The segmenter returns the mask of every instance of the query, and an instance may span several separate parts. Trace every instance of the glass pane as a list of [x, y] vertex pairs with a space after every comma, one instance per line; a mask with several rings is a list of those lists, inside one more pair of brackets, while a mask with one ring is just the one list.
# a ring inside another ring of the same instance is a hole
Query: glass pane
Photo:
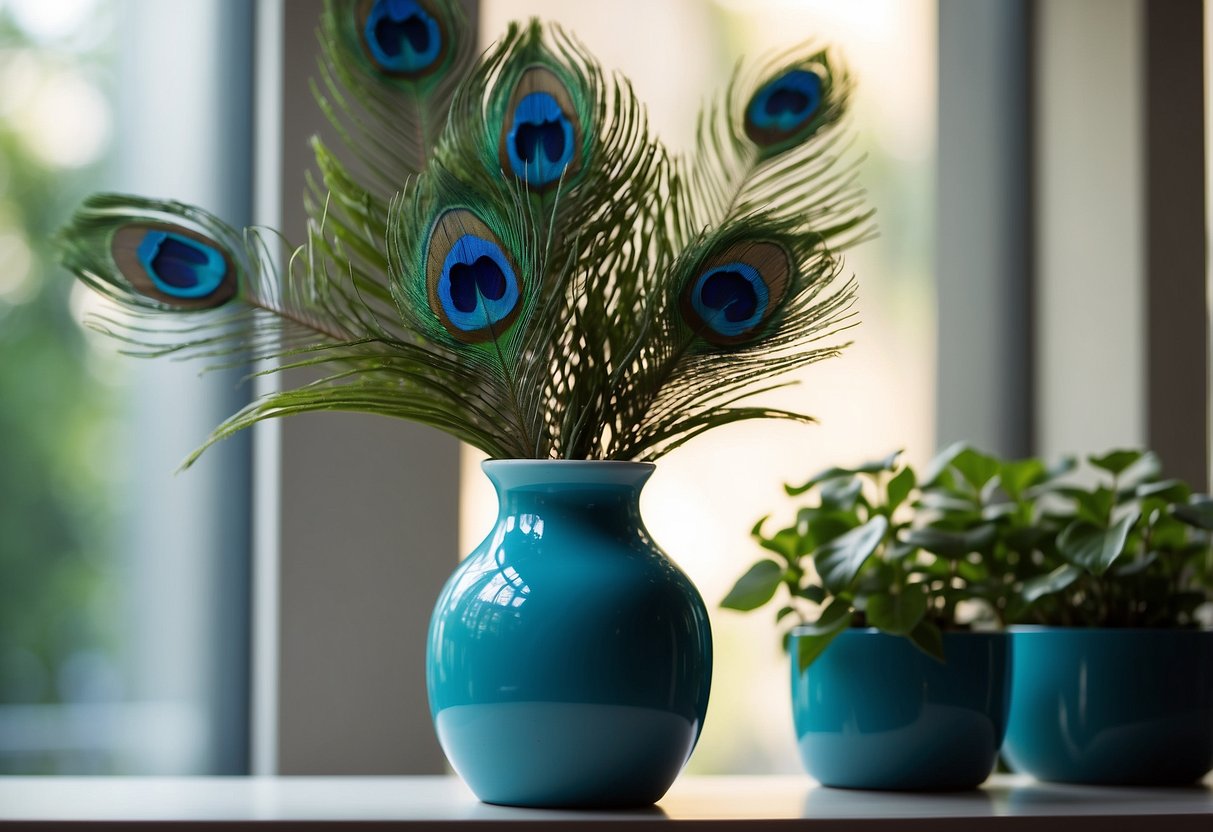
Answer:
[[[847, 254], [846, 265], [860, 279], [859, 326], [838, 340], [855, 339], [842, 357], [808, 368], [797, 377], [802, 384], [766, 399], [769, 403], [809, 413], [822, 420], [817, 427], [755, 422], [710, 432], [662, 460], [645, 494], [644, 517], [655, 538], [695, 581], [711, 610], [716, 653], [712, 699], [704, 732], [688, 770], [696, 773], [800, 771], [790, 716], [787, 666], [769, 610], [747, 615], [715, 609], [737, 576], [760, 557], [747, 532], [763, 514], [789, 521], [794, 514], [781, 483], [801, 481], [827, 465], [861, 461], [903, 446], [914, 463], [929, 458], [933, 441], [934, 375], [933, 281], [930, 277], [935, 138], [936, 4], [930, 0], [867, 0], [842, 3], [823, 0], [685, 0], [570, 3], [559, 0], [481, 0], [481, 36], [487, 44], [512, 20], [537, 16], [571, 28], [607, 69], [619, 69], [631, 79], [656, 132], [675, 151], [691, 151], [699, 103], [725, 85], [738, 56], [758, 57], [808, 40], [837, 46], [858, 79], [852, 119], [856, 155], [867, 154], [859, 175], [877, 214], [880, 237]], [[479, 456], [471, 450], [464, 454], [463, 549], [470, 552], [491, 522], [496, 500], [478, 469]]]
[[[198, 369], [119, 356], [120, 343], [85, 328], [88, 320], [101, 327], [112, 310], [55, 264], [51, 238], [86, 193], [103, 188], [191, 198], [187, 162], [194, 161], [194, 177], [219, 180], [206, 147], [221, 155], [246, 154], [248, 149], [197, 129], [191, 141], [173, 140], [179, 122], [174, 108], [185, 102], [204, 119], [215, 109], [196, 78], [217, 78], [216, 63], [235, 59], [214, 49], [221, 3], [166, 4], [152, 0], [6, 0], [0, 3], [0, 773], [195, 773], [244, 771], [247, 544], [230, 542], [247, 536], [247, 507], [238, 459], [248, 446], [233, 445], [200, 471], [175, 477], [176, 466], [232, 406], [233, 376], [196, 377]], [[148, 50], [160, 46], [175, 63], [172, 73], [149, 72]], [[148, 94], [157, 78], [173, 85], [174, 97]]]
[[119, 361], [92, 348], [79, 323], [83, 298], [55, 265], [48, 240], [81, 195], [97, 185], [112, 145], [113, 5], [108, 3], [60, 3], [13, 2], [0, 9], [0, 266], [0, 534], [0, 772], [118, 771], [124, 760], [99, 713], [123, 700], [124, 680], [119, 631], [124, 592], [112, 554], [116, 550], [120, 471], [111, 437], [119, 417], [122, 376]]

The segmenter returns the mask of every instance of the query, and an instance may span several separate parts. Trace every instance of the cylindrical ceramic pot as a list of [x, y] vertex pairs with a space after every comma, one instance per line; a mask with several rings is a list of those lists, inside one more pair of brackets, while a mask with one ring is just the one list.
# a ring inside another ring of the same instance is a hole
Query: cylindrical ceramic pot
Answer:
[[488, 461], [482, 466], [499, 493], [499, 517], [488, 537], [455, 571], [439, 597], [430, 625], [427, 660], [428, 695], [437, 735], [450, 763], [482, 801], [511, 805], [581, 807], [649, 805], [662, 797], [690, 756], [704, 721], [711, 678], [711, 637], [706, 607], [692, 583], [658, 548], [645, 529], [639, 512], [639, 493], [654, 467], [646, 462]]
[[1011, 767], [1046, 781], [1098, 784], [1190, 784], [1198, 781], [1213, 768], [1213, 631], [1016, 627], [1012, 629], [1014, 649], [1011, 711], [1004, 754]]
[[847, 788], [895, 790], [958, 790], [976, 787], [988, 777], [994, 767], [1005, 729], [1009, 695], [1010, 641], [1005, 633], [945, 633], [943, 640], [946, 662], [942, 663], [920, 651], [907, 638], [889, 635], [874, 629], [852, 629], [842, 632], [803, 673], [795, 662], [797, 631], [793, 630], [791, 650], [793, 715], [802, 759], [808, 774], [824, 785]]

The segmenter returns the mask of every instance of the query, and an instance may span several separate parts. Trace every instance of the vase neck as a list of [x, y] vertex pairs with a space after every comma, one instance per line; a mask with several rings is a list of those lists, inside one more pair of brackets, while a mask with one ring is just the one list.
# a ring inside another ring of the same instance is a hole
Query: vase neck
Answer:
[[497, 490], [500, 517], [558, 511], [563, 514], [575, 514], [603, 521], [625, 517], [639, 518], [639, 500], [641, 489], [653, 470], [652, 463], [591, 461], [511, 460], [484, 462], [483, 469]]

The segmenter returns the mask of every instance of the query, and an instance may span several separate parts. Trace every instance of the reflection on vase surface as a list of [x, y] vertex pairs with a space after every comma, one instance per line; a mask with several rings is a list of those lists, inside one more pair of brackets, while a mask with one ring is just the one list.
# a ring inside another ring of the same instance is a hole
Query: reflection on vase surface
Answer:
[[711, 675], [710, 633], [705, 605], [685, 575], [664, 556], [647, 534], [639, 513], [639, 490], [653, 469], [644, 463], [486, 462], [484, 468], [498, 490], [501, 511], [493, 531], [452, 576], [440, 597], [431, 623], [427, 668], [430, 702], [439, 738], [452, 765], [482, 800], [520, 805], [639, 805], [659, 800], [685, 763], [702, 727]]
[[915, 648], [909, 640], [870, 630], [848, 630], [839, 635], [819, 658], [802, 673], [793, 664], [792, 679], [793, 711], [801, 757], [809, 774], [825, 785], [849, 788], [955, 790], [975, 787], [986, 779], [994, 766], [1006, 723], [1009, 680], [1008, 638], [1002, 633], [946, 633], [943, 640], [947, 663], [941, 664]]
[[1012, 767], [1046, 781], [1103, 784], [1187, 784], [1199, 781], [1213, 766], [1213, 632], [1201, 631], [1022, 627], [1013, 632], [1014, 646], [1012, 707], [1004, 753]]

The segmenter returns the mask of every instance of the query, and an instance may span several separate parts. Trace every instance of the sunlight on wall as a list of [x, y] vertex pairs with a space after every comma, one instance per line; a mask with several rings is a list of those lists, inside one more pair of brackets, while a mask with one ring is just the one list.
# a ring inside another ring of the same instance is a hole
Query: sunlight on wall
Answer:
[[[770, 611], [746, 615], [715, 609], [735, 578], [759, 556], [747, 533], [757, 518], [769, 513], [788, 520], [794, 512], [781, 483], [802, 481], [820, 468], [879, 456], [903, 446], [914, 463], [930, 458], [933, 432], [934, 372], [933, 282], [930, 277], [935, 136], [936, 10], [932, 0], [780, 0], [703, 2], [699, 0], [617, 0], [611, 4], [570, 3], [563, 0], [481, 0], [481, 33], [486, 44], [512, 20], [536, 15], [571, 28], [605, 67], [626, 73], [648, 110], [652, 127], [676, 153], [692, 150], [698, 105], [725, 84], [737, 57], [755, 57], [808, 40], [838, 45], [858, 80], [853, 122], [857, 153], [868, 154], [860, 176], [878, 216], [879, 238], [846, 255], [846, 268], [860, 279], [859, 326], [845, 335], [856, 341], [842, 356], [799, 372], [800, 385], [767, 398], [769, 403], [813, 414], [822, 421], [817, 427], [755, 422], [712, 431], [662, 460], [645, 494], [643, 510], [652, 535], [695, 582], [711, 610], [716, 655], [711, 705], [703, 735], [688, 770], [699, 773], [799, 771], [788, 700], [788, 672]], [[461, 548], [470, 552], [491, 525], [496, 497], [478, 469], [481, 454], [464, 449]]]

